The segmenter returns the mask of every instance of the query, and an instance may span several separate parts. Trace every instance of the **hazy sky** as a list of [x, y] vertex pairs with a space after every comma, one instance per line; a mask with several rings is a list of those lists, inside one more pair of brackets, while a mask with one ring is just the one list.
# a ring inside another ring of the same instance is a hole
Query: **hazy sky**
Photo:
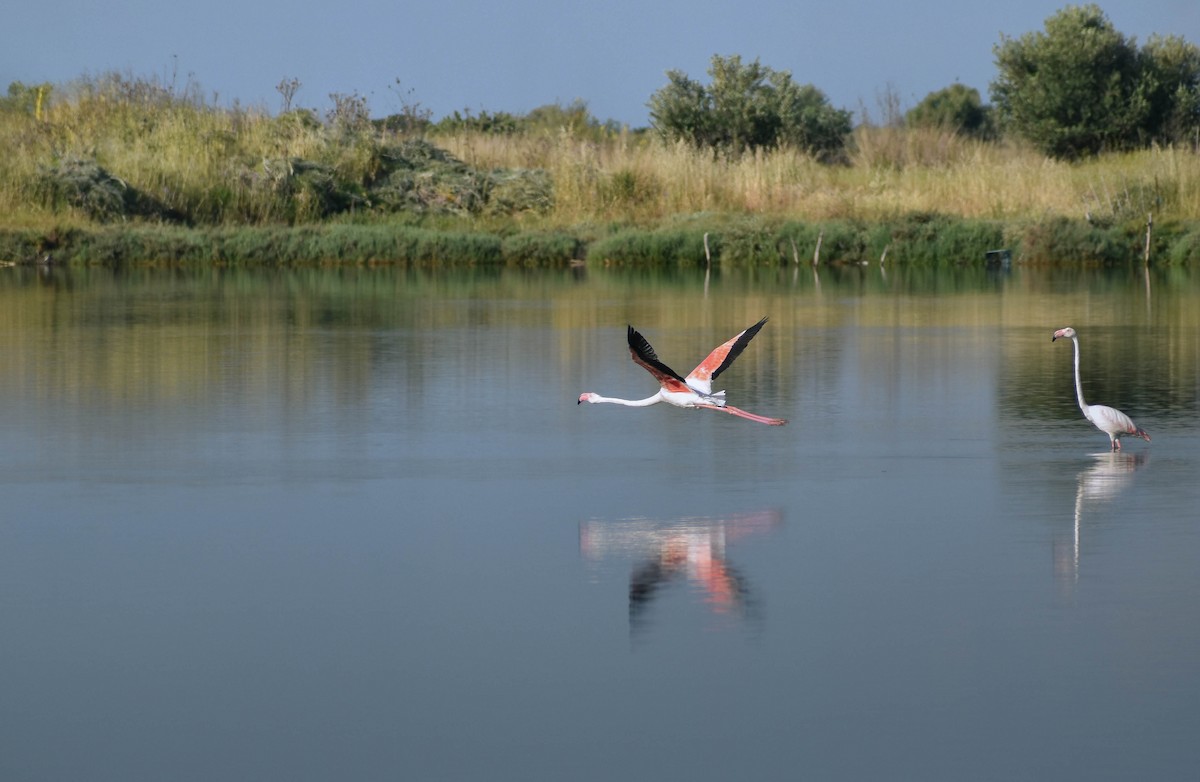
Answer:
[[[62, 83], [111, 71], [197, 82], [208, 95], [278, 111], [282, 100], [275, 86], [285, 77], [301, 81], [294, 104], [324, 110], [330, 107], [329, 93], [359, 93], [367, 98], [374, 117], [399, 112], [403, 99], [417, 101], [437, 118], [455, 110], [526, 112], [542, 104], [583, 99], [596, 117], [641, 126], [648, 124], [647, 99], [666, 82], [665, 71], [676, 68], [706, 82], [710, 56], [739, 54], [819, 87], [836, 107], [879, 114], [879, 97], [890, 89], [908, 109], [927, 94], [957, 81], [980, 90], [985, 101], [995, 74], [993, 48], [1003, 34], [1014, 37], [1043, 28], [1045, 20], [1068, 3], [1037, 0], [927, 0], [917, 3], [794, 0], [733, 3], [657, 0], [556, 3], [545, 0], [347, 0], [204, 0], [181, 3], [168, 0], [17, 0], [4, 11], [0, 32], [0, 91], [12, 81]], [[1111, 0], [1099, 4], [1118, 30], [1143, 42], [1152, 33], [1179, 35], [1200, 46], [1200, 3], [1196, 0]]]

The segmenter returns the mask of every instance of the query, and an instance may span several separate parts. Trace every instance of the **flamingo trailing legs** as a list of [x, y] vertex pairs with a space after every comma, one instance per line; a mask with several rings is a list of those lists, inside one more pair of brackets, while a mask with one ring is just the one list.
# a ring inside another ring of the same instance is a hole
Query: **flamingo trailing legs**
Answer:
[[1126, 414], [1114, 408], [1102, 405], [1088, 405], [1084, 399], [1080, 376], [1080, 349], [1076, 331], [1071, 326], [1055, 331], [1052, 337], [1052, 342], [1060, 338], [1070, 338], [1074, 344], [1074, 372], [1078, 403], [1085, 417], [1110, 437], [1111, 451], [1121, 451], [1120, 437], [1127, 434], [1150, 441], [1150, 436], [1136, 425]]
[[650, 343], [630, 325], [627, 330], [627, 338], [632, 359], [652, 374], [661, 385], [658, 393], [645, 399], [631, 400], [604, 397], [591, 392], [581, 394], [577, 403], [609, 403], [635, 407], [642, 407], [664, 402], [679, 407], [717, 410], [761, 423], [776, 426], [785, 425], [788, 420], [757, 415], [727, 404], [724, 398], [725, 391], [712, 392], [711, 384], [741, 353], [768, 320], [764, 318], [718, 347], [685, 378], [660, 361]]

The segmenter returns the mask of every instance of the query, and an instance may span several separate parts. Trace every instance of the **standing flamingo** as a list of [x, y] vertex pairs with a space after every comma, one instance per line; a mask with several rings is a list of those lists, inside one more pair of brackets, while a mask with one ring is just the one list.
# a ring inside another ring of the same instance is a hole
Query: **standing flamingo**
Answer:
[[648, 371], [659, 381], [661, 388], [655, 395], [639, 401], [604, 397], [591, 392], [581, 394], [577, 403], [613, 403], [627, 406], [644, 407], [664, 401], [677, 407], [719, 410], [754, 421], [775, 426], [786, 425], [787, 420], [756, 415], [727, 404], [724, 399], [725, 391], [712, 392], [710, 383], [732, 364], [767, 321], [766, 316], [756, 324], [744, 330], [715, 349], [685, 379], [661, 362], [649, 342], [630, 325], [627, 330], [627, 339], [632, 359]]
[[1055, 331], [1052, 337], [1052, 342], [1060, 338], [1070, 338], [1074, 344], [1074, 359], [1075, 381], [1079, 406], [1087, 419], [1110, 437], [1111, 451], [1121, 451], [1120, 437], [1127, 434], [1150, 441], [1150, 436], [1136, 425], [1126, 414], [1114, 408], [1102, 405], [1088, 405], [1084, 399], [1080, 376], [1080, 354], [1079, 343], [1076, 331], [1071, 326]]

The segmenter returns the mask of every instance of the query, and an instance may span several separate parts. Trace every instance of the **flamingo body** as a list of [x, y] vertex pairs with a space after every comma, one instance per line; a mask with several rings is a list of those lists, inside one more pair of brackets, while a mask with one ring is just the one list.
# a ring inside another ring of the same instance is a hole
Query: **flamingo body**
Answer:
[[1130, 417], [1121, 411], [1105, 405], [1088, 405], [1083, 397], [1080, 375], [1080, 349], [1076, 331], [1071, 326], [1055, 331], [1052, 337], [1052, 342], [1060, 338], [1070, 338], [1074, 344], [1074, 361], [1075, 379], [1078, 403], [1085, 417], [1110, 438], [1110, 447], [1113, 452], [1121, 450], [1120, 437], [1127, 435], [1142, 438], [1148, 442], [1152, 439], [1147, 433], [1136, 425]]
[[580, 395], [578, 403], [609, 403], [635, 407], [642, 407], [664, 402], [677, 407], [718, 410], [761, 423], [777, 426], [787, 424], [786, 419], [772, 418], [749, 413], [726, 403], [724, 391], [712, 392], [712, 382], [732, 364], [768, 320], [764, 318], [716, 348], [686, 377], [682, 377], [659, 359], [654, 349], [646, 339], [630, 325], [627, 329], [627, 339], [632, 360], [649, 372], [659, 381], [660, 389], [655, 395], [641, 400], [631, 400], [604, 397], [588, 391]]

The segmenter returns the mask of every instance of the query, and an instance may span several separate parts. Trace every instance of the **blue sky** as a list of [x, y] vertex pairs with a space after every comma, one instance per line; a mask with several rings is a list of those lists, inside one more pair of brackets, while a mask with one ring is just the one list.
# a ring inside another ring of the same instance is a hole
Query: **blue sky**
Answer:
[[[455, 110], [524, 112], [547, 103], [585, 100], [594, 115], [639, 127], [648, 124], [647, 99], [666, 82], [665, 71], [675, 68], [703, 81], [711, 55], [741, 54], [820, 88], [835, 106], [879, 116], [879, 97], [890, 89], [907, 109], [930, 92], [957, 82], [979, 89], [985, 100], [994, 72], [993, 47], [1005, 34], [1013, 38], [1037, 29], [1066, 3], [1035, 0], [928, 0], [918, 3], [780, 1], [732, 3], [670, 0], [609, 0], [603, 3], [556, 3], [545, 0], [347, 0], [204, 0], [182, 4], [161, 0], [125, 0], [113, 4], [84, 0], [26, 0], [6, 9], [0, 31], [0, 90], [12, 81], [61, 83], [110, 71], [198, 82], [207, 95], [277, 111], [282, 99], [275, 86], [284, 78], [300, 79], [295, 105], [326, 110], [331, 92], [365, 95], [375, 117], [398, 112], [404, 99], [417, 101], [437, 118]], [[1144, 42], [1151, 33], [1179, 35], [1200, 46], [1200, 3], [1195, 0], [1112, 0], [1098, 4], [1120, 32]]]

